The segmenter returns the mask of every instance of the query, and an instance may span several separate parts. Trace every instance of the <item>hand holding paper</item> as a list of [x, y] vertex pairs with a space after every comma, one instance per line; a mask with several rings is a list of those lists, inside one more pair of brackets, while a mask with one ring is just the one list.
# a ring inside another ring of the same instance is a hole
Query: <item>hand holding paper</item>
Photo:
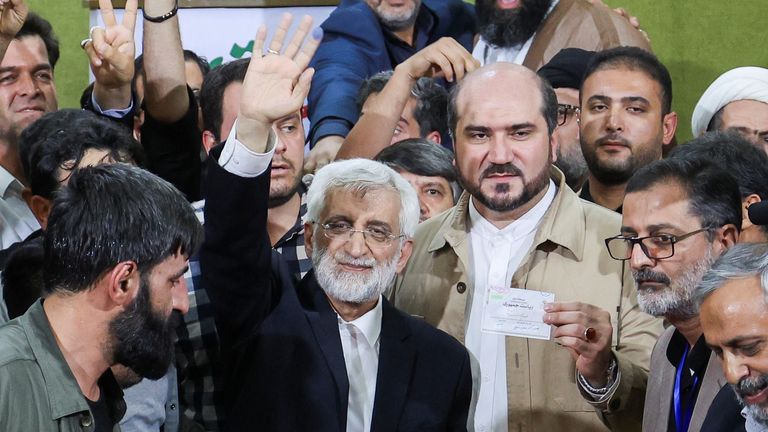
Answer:
[[554, 300], [554, 294], [550, 293], [537, 291], [504, 287], [498, 287], [490, 286], [487, 292], [483, 320], [482, 330], [487, 332], [503, 334], [509, 336], [523, 337], [550, 340], [550, 326], [543, 321], [544, 312], [544, 305]]

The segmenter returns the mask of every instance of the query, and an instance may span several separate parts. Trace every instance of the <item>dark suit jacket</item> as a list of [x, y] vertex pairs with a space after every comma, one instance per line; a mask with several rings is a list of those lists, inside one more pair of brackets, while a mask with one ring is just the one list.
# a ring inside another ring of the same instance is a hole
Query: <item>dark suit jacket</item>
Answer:
[[[206, 214], [206, 240], [201, 252], [202, 277], [214, 307], [223, 356], [229, 367], [228, 393], [230, 397], [227, 429], [235, 431], [257, 430], [272, 431], [345, 431], [349, 387], [336, 315], [311, 272], [296, 288], [291, 273], [278, 254], [271, 250], [266, 230], [269, 171], [254, 179], [246, 179], [230, 174], [213, 162], [208, 167]], [[423, 322], [399, 312], [384, 299], [378, 371], [372, 423], [372, 431], [420, 431], [465, 430], [471, 393], [471, 380], [468, 353], [456, 340]]]

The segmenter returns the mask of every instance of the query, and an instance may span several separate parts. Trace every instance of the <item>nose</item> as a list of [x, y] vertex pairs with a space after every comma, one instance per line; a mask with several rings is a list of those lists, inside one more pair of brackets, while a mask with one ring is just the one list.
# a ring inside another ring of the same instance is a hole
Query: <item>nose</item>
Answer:
[[489, 162], [496, 164], [501, 164], [512, 163], [514, 160], [514, 154], [512, 150], [512, 146], [507, 143], [505, 134], [498, 134], [491, 137], [490, 147], [488, 156]]
[[426, 205], [424, 200], [423, 197], [419, 197], [420, 214], [421, 218], [421, 219], [425, 220], [430, 217], [430, 210], [427, 205]]
[[621, 132], [623, 129], [623, 119], [622, 114], [623, 112], [621, 107], [614, 107], [616, 108], [611, 108], [609, 112], [606, 126], [606, 130], [613, 133], [617, 132]]
[[276, 139], [275, 146], [275, 153], [277, 154], [285, 152], [287, 147], [286, 146], [279, 137], [278, 130], [274, 130]]
[[172, 306], [174, 310], [178, 310], [180, 313], [185, 314], [189, 311], [189, 303], [188, 290], [186, 280], [182, 278], [177, 285], [173, 288], [172, 293]]
[[25, 73], [21, 73], [17, 80], [17, 91], [19, 95], [35, 95], [39, 93], [39, 88], [33, 76], [29, 74]]
[[647, 256], [645, 252], [642, 249], [640, 243], [636, 243], [632, 245], [632, 247], [629, 261], [631, 269], [638, 270], [644, 267], [652, 267], [654, 264], [653, 260]]
[[347, 253], [351, 256], [356, 258], [363, 256], [367, 253], [368, 249], [364, 235], [363, 231], [350, 231], [350, 236], [345, 245], [345, 249]]
[[749, 368], [742, 362], [740, 357], [726, 351], [724, 351], [722, 360], [724, 373], [728, 382], [735, 385], [743, 378], [749, 375]]

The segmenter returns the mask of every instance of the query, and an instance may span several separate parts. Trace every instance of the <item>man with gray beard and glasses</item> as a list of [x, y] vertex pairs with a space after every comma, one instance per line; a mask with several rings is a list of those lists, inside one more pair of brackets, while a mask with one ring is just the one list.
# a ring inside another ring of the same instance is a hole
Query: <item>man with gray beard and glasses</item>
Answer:
[[[643, 431], [691, 430], [718, 431], [737, 431], [743, 423], [734, 399], [712, 403], [725, 382], [719, 360], [708, 347], [703, 336], [693, 292], [703, 275], [717, 258], [737, 241], [742, 219], [740, 194], [736, 181], [727, 173], [703, 160], [674, 158], [652, 163], [636, 172], [627, 185], [621, 231], [619, 235], [605, 240], [613, 259], [628, 261], [637, 286], [638, 305], [648, 314], [664, 318], [670, 325], [660, 337], [653, 350], [643, 412]], [[612, 388], [627, 385], [640, 388], [646, 384], [627, 376], [618, 376], [606, 394], [612, 393]], [[617, 415], [630, 421], [640, 415], [639, 411], [627, 410]], [[721, 421], [703, 424], [708, 411], [715, 412]], [[583, 386], [584, 394], [597, 399], [598, 394]], [[642, 401], [630, 401], [629, 407], [643, 408]], [[601, 401], [609, 406], [612, 401], [610, 396]]]
[[627, 18], [609, 9], [599, 1], [575, 0], [475, 0], [480, 38], [472, 53], [483, 65], [501, 61], [521, 64], [536, 71], [564, 48], [579, 48], [591, 51], [599, 51], [619, 46], [634, 46], [650, 51], [649, 41]]
[[266, 431], [466, 431], [471, 391], [471, 379], [468, 353], [456, 340], [423, 322], [396, 310], [382, 295], [406, 263], [412, 250], [412, 237], [419, 219], [419, 204], [415, 191], [403, 177], [381, 163], [359, 159], [337, 162], [318, 170], [308, 191], [304, 231], [306, 252], [315, 266], [298, 285], [279, 254], [272, 250], [267, 232], [267, 202], [269, 198], [270, 165], [276, 145], [272, 122], [298, 110], [307, 94], [314, 70], [306, 68], [322, 34], [316, 30], [300, 50], [312, 22], [304, 19], [289, 44], [283, 32], [277, 32], [269, 46], [265, 47], [266, 29], [262, 28], [255, 38], [254, 51], [242, 87], [242, 96], [237, 119], [223, 148], [213, 149], [207, 175], [206, 238], [201, 252], [202, 280], [213, 304], [224, 369], [228, 373], [223, 406], [230, 408], [223, 430], [250, 431], [255, 425]]

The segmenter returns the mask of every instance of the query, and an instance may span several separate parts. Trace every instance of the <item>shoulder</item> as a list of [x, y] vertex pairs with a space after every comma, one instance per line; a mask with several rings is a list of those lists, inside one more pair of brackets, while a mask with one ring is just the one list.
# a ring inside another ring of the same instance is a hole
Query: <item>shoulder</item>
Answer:
[[35, 361], [35, 357], [28, 342], [26, 333], [20, 323], [18, 319], [11, 321], [0, 327], [0, 356], [0, 371], [3, 371], [8, 366], [21, 362]]

